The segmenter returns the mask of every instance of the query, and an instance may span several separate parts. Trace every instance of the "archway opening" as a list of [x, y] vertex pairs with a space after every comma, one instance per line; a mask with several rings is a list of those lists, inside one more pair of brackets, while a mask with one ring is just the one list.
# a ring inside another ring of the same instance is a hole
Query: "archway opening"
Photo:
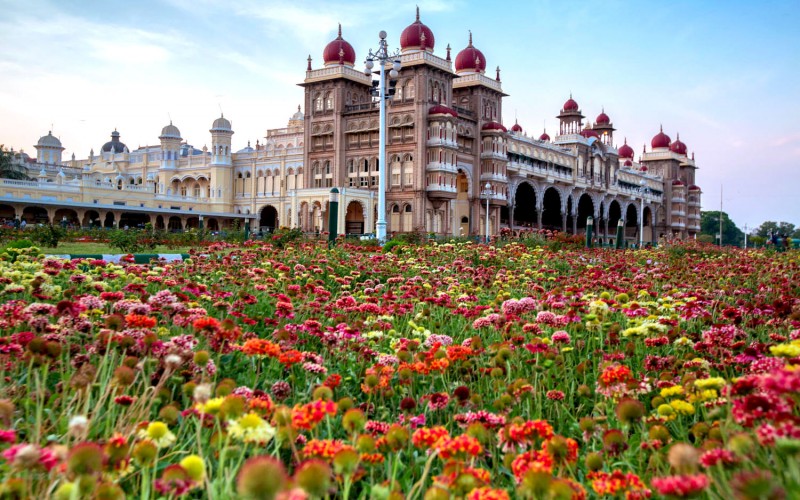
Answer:
[[556, 189], [551, 187], [546, 190], [543, 197], [543, 212], [541, 216], [542, 228], [553, 230], [562, 230], [562, 220], [560, 194]]
[[585, 232], [586, 228], [587, 218], [593, 215], [594, 211], [593, 203], [590, 195], [585, 193], [579, 198], [578, 202], [577, 227], [579, 232]]
[[612, 200], [609, 205], [608, 226], [609, 234], [607, 235], [609, 244], [613, 244], [613, 240], [616, 236], [617, 226], [620, 219], [622, 218], [621, 207], [617, 200]]
[[0, 204], [0, 219], [7, 221], [5, 222], [10, 222], [14, 220], [16, 216], [16, 211], [13, 206], [2, 204]]
[[167, 229], [172, 232], [180, 232], [183, 228], [182, 223], [180, 217], [176, 216], [171, 216], [168, 220], [168, 224]]
[[206, 227], [208, 231], [219, 231], [219, 223], [216, 218], [209, 218], [207, 219], [206, 220]]
[[68, 227], [73, 227], [79, 223], [78, 218], [77, 212], [75, 210], [66, 208], [57, 209], [54, 215], [54, 223], [57, 224]]
[[[516, 228], [531, 229], [536, 228], [536, 193], [532, 186], [527, 182], [523, 182], [517, 187], [514, 199], [512, 229]], [[504, 207], [500, 210], [507, 210], [507, 207]]]
[[272, 206], [268, 205], [263, 208], [260, 215], [259, 223], [259, 227], [260, 231], [270, 233], [268, 232], [273, 232], [277, 229], [278, 219], [278, 214], [276, 209]]
[[103, 227], [106, 228], [114, 228], [115, 222], [115, 217], [113, 213], [112, 212], [108, 212], [103, 223]]
[[155, 228], [161, 230], [165, 229], [165, 225], [163, 216], [161, 215], [156, 216]]
[[199, 229], [199, 217], [189, 217], [186, 222], [186, 228], [189, 229], [189, 228], [194, 229]]
[[345, 219], [345, 234], [364, 234], [364, 216], [362, 204], [356, 201], [352, 201], [348, 204]]
[[94, 210], [90, 210], [85, 213], [83, 219], [81, 223], [83, 227], [96, 228], [101, 226], [100, 216], [98, 212]]
[[625, 215], [625, 237], [631, 239], [635, 242], [639, 242], [639, 228], [638, 207], [633, 203], [628, 205]]
[[32, 207], [26, 207], [23, 211], [22, 219], [26, 221], [28, 225], [29, 224], [49, 224], [49, 218], [46, 209], [39, 207], [34, 206]]
[[125, 212], [121, 214], [120, 221], [120, 227], [136, 228], [143, 229], [150, 221], [149, 215], [142, 213], [135, 213]]

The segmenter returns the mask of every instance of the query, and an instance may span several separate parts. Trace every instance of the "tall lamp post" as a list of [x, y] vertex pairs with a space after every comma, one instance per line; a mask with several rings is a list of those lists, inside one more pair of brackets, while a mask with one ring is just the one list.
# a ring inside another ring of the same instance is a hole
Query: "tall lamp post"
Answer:
[[489, 216], [489, 206], [490, 198], [493, 192], [491, 184], [487, 182], [484, 187], [484, 190], [482, 194], [486, 197], [486, 205], [485, 228], [485, 240], [488, 245], [490, 239]]
[[390, 79], [396, 79], [401, 66], [399, 58], [399, 51], [389, 55], [386, 40], [387, 34], [384, 30], [379, 33], [380, 39], [378, 49], [374, 52], [370, 49], [366, 62], [365, 74], [369, 76], [373, 74], [373, 66], [376, 61], [379, 66], [379, 88], [378, 92], [379, 104], [379, 159], [378, 212], [378, 218], [376, 224], [376, 237], [381, 244], [386, 241], [386, 179], [387, 174], [386, 157], [386, 107], [387, 91], [385, 66], [388, 62], [393, 60], [392, 68], [389, 72]]
[[640, 224], [639, 233], [639, 249], [643, 248], [643, 232], [644, 210], [645, 194], [647, 190], [647, 184], [645, 179], [640, 180], [640, 185], [641, 207], [641, 211], [639, 219]]

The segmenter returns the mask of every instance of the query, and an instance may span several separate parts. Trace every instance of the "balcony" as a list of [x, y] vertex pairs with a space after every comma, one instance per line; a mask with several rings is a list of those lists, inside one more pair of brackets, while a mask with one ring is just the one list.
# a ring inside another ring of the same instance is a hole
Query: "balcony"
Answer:
[[691, 213], [689, 214], [688, 215], [688, 219], [693, 220], [701, 220], [701, 218], [700, 214]]
[[480, 178], [481, 183], [489, 181], [507, 183], [508, 179], [506, 175], [491, 173], [481, 173]]
[[455, 199], [457, 192], [456, 187], [449, 184], [441, 183], [429, 183], [426, 187], [426, 191], [430, 199], [445, 200]]
[[501, 152], [495, 151], [485, 151], [480, 153], [480, 158], [482, 159], [503, 161], [505, 162], [509, 160], [506, 154]]
[[426, 143], [428, 147], [444, 147], [458, 150], [458, 145], [456, 141], [448, 140], [441, 138], [437, 137], [433, 137], [428, 139]]
[[457, 167], [452, 164], [440, 162], [429, 162], [426, 166], [426, 171], [431, 172], [446, 172], [456, 174], [457, 172]]
[[676, 221], [678, 222], [672, 222], [671, 225], [673, 227], [682, 229], [686, 227], [685, 223], [681, 221]]
[[671, 201], [674, 205], [676, 203], [681, 204], [685, 204], [686, 202], [686, 198], [682, 196], [677, 195], [673, 195], [671, 199]]
[[684, 217], [686, 216], [686, 212], [684, 210], [680, 209], [673, 209], [671, 212], [672, 216], [675, 217]]

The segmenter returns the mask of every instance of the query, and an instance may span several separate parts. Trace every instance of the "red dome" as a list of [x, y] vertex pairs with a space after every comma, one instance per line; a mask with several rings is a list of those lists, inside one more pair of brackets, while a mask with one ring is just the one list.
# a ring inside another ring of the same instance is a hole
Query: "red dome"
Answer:
[[549, 135], [544, 131], [539, 138], [540, 141], [550, 141], [551, 139]]
[[512, 127], [511, 130], [512, 132], [521, 133], [523, 132], [523, 128], [515, 121], [515, 123]]
[[488, 122], [482, 126], [482, 130], [496, 130], [504, 132], [508, 132], [507, 131], [506, 127], [501, 124], [497, 122], [491, 121], [492, 122]]
[[684, 186], [684, 184], [681, 180], [677, 179], [672, 182], [673, 187], [674, 186]]
[[684, 157], [687, 153], [687, 147], [685, 143], [681, 142], [679, 138], [679, 133], [676, 140], [669, 145], [669, 150], [677, 154], [684, 155]]
[[581, 131], [580, 135], [586, 138], [592, 137], [599, 138], [599, 137], [598, 133], [594, 130], [589, 128], [587, 128], [582, 131]]
[[420, 21], [419, 10], [417, 6], [416, 21], [404, 29], [400, 37], [400, 45], [403, 52], [415, 49], [425, 50], [432, 53], [435, 43], [435, 39], [432, 30]]
[[610, 119], [608, 115], [604, 113], [604, 111], [603, 110], [597, 117], [595, 121], [598, 124], [608, 124], [610, 123]]
[[571, 95], [570, 94], [570, 98], [564, 103], [563, 107], [563, 111], [577, 111], [579, 110], [579, 106], [577, 102], [573, 99]]
[[690, 185], [688, 189], [690, 191], [701, 191], [701, 189], [699, 186], [695, 185]]
[[473, 46], [472, 41], [472, 35], [470, 31], [469, 39], [469, 43], [467, 47], [458, 53], [455, 60], [455, 69], [456, 73], [468, 72], [483, 73], [486, 68], [486, 60], [482, 52]]
[[625, 138], [625, 142], [624, 144], [618, 151], [620, 157], [623, 158], [627, 158], [632, 159], [634, 156], [634, 151], [628, 144], [627, 146], [627, 141]]
[[329, 43], [325, 48], [323, 52], [323, 61], [326, 66], [340, 64], [352, 67], [355, 63], [356, 57], [355, 51], [351, 44], [350, 44], [342, 38], [341, 25], [339, 25], [339, 30], [337, 38]]
[[651, 147], [655, 149], [658, 148], [669, 148], [671, 140], [669, 136], [663, 133], [663, 127], [658, 134], [654, 136], [651, 142]]
[[624, 162], [623, 166], [627, 167], [631, 167], [633, 164], [632, 160], [628, 159]]
[[648, 167], [643, 165], [640, 169], [640, 171], [645, 172], [649, 171], [648, 170]]
[[455, 117], [459, 116], [456, 111], [448, 107], [441, 105], [433, 105], [429, 110], [429, 115], [446, 114]]

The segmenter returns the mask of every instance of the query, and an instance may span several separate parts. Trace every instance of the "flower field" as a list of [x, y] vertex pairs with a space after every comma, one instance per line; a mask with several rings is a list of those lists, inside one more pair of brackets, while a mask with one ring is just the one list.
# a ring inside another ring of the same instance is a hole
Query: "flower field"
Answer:
[[0, 351], [0, 498], [285, 498], [552, 499], [631, 498], [792, 499], [800, 496], [800, 254], [731, 250], [691, 245], [640, 251], [533, 248], [515, 243], [497, 247], [464, 243], [397, 247], [391, 252], [344, 244], [330, 250], [320, 242], [296, 242], [279, 249], [269, 244], [217, 245], [184, 263], [145, 265], [47, 259], [24, 251], [1, 260]]

